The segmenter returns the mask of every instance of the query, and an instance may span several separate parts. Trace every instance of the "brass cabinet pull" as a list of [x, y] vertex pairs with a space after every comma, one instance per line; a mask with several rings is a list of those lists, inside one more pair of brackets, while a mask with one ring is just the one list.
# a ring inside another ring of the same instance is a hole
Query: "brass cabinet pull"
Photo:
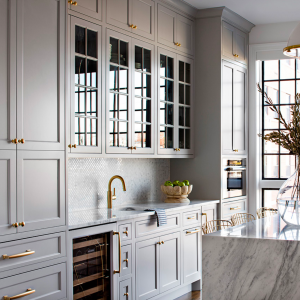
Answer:
[[181, 44], [177, 42], [175, 44], [176, 46], [181, 47]]
[[13, 142], [11, 143], [18, 144], [18, 139], [14, 139], [10, 141]]
[[164, 244], [164, 241], [162, 241], [161, 244]]
[[21, 139], [17, 141], [19, 142], [17, 143], [25, 144], [25, 139]]
[[239, 56], [240, 55], [234, 54], [234, 57], [238, 58]]
[[19, 226], [18, 223], [13, 223], [12, 226], [13, 227], [17, 228]]
[[161, 242], [157, 242], [158, 246], [159, 245], [163, 244]]
[[128, 231], [127, 231], [122, 232], [128, 236]]
[[175, 148], [174, 151], [180, 151], [180, 148]]
[[129, 293], [124, 293], [124, 296], [129, 296]]
[[238, 152], [238, 149], [233, 149], [233, 152]]
[[128, 26], [133, 29], [137, 29], [137, 25], [130, 24], [132, 25]]
[[135, 147], [128, 147], [129, 150], [137, 150], [137, 148]]
[[192, 220], [190, 219], [195, 219], [197, 217], [194, 216], [193, 217], [189, 217], [186, 219]]
[[119, 247], [119, 269], [118, 271], [116, 270], [113, 271], [114, 274], [120, 273], [121, 269], [121, 243], [120, 232], [113, 232], [113, 235], [118, 235]]
[[6, 254], [2, 255], [2, 257], [4, 260], [7, 259], [19, 258], [22, 257], [34, 254], [35, 252], [36, 251], [26, 250], [26, 252], [13, 255], [9, 256]]
[[21, 222], [20, 221], [19, 226], [24, 227], [25, 226], [25, 222]]
[[68, 0], [68, 3], [72, 5], [77, 6], [78, 4], [76, 1]]
[[28, 288], [26, 292], [10, 297], [6, 296], [3, 297], [3, 300], [11, 300], [16, 299], [27, 296], [31, 294], [35, 293], [35, 290], [33, 290], [30, 288]]
[[127, 259], [122, 260], [125, 262], [126, 262], [130, 261]]
[[230, 210], [237, 210], [242, 208], [238, 206], [236, 207], [231, 207]]
[[193, 231], [186, 231], [186, 234], [192, 234], [200, 232], [200, 229], [196, 229]]
[[77, 148], [77, 145], [75, 144], [71, 145], [70, 143], [68, 146], [70, 148]]

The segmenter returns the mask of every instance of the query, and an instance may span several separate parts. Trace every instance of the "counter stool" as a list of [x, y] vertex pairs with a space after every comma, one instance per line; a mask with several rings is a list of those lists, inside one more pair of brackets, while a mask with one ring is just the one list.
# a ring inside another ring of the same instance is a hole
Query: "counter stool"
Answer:
[[252, 214], [244, 213], [235, 213], [231, 218], [231, 219], [233, 226], [239, 225], [245, 223], [250, 222], [255, 220], [255, 218]]
[[274, 215], [278, 213], [278, 210], [273, 208], [261, 207], [263, 208], [259, 208], [256, 213], [258, 218], [259, 219], [267, 217]]
[[228, 228], [233, 226], [231, 221], [227, 220], [212, 220], [203, 224], [202, 228], [203, 234], [207, 234], [218, 231], [219, 230]]

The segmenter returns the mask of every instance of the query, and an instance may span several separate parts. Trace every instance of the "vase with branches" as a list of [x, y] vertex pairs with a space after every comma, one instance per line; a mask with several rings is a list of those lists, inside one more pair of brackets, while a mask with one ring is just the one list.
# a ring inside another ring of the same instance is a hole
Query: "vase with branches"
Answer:
[[300, 94], [296, 94], [294, 103], [290, 105], [290, 110], [291, 120], [287, 121], [283, 116], [280, 110], [279, 106], [275, 105], [274, 103], [267, 93], [263, 91], [259, 84], [257, 84], [258, 91], [261, 93], [270, 110], [274, 112], [276, 116], [274, 119], [278, 121], [282, 125], [283, 129], [279, 131], [274, 131], [264, 135], [260, 134], [258, 135], [265, 141], [274, 143], [279, 146], [287, 150], [290, 154], [296, 156], [296, 165], [294, 173], [284, 182], [279, 191], [277, 197], [277, 202], [279, 214], [286, 223], [290, 225], [296, 225], [300, 226]]

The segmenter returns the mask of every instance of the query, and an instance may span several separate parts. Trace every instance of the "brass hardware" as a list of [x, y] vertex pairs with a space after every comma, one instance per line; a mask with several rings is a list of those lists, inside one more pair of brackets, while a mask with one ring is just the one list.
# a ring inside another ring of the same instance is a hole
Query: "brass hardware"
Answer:
[[19, 141], [18, 139], [18, 143], [25, 144], [25, 140], [24, 139], [20, 139]]
[[5, 259], [10, 259], [22, 257], [34, 254], [35, 252], [36, 251], [26, 250], [26, 252], [22, 253], [9, 256], [6, 254], [2, 255], [2, 257], [5, 261]]
[[128, 231], [127, 231], [122, 232], [128, 236]]
[[232, 55], [237, 58], [240, 56], [236, 54]]
[[177, 42], [175, 44], [176, 46], [181, 47], [181, 44]]
[[112, 200], [116, 200], [115, 189], [114, 187], [114, 193], [112, 197]]
[[72, 147], [70, 143], [68, 146], [70, 149]]
[[127, 259], [123, 260], [123, 261], [128, 263], [128, 259]]
[[119, 271], [115, 270], [112, 272], [115, 274], [120, 273], [121, 267], [121, 243], [120, 232], [113, 232], [113, 235], [118, 235], [119, 245]]
[[70, 143], [68, 146], [70, 148], [77, 148], [77, 145], [75, 144], [71, 145]]
[[124, 293], [124, 296], [129, 296], [129, 293]]
[[238, 149], [233, 149], [234, 152], [238, 152]]
[[18, 140], [17, 139], [13, 139], [11, 142], [15, 144], [18, 144]]
[[17, 228], [18, 227], [18, 223], [13, 223], [12, 226], [13, 227]]
[[195, 219], [197, 217], [194, 216], [193, 217], [189, 217], [186, 219], [192, 220], [190, 219]]
[[24, 227], [25, 226], [25, 222], [21, 222], [20, 221], [19, 226]]
[[[107, 198], [108, 208], [112, 209], [112, 202], [113, 198], [111, 188], [112, 181], [117, 178], [118, 179], [120, 179], [122, 183], [123, 187], [123, 191], [126, 191], [126, 187], [124, 179], [120, 176], [118, 175], [113, 176], [109, 181], [108, 186]], [[115, 197], [114, 201], [116, 199]], [[116, 198], [115, 194], [114, 195]]]
[[137, 150], [137, 148], [135, 147], [133, 147], [133, 150]]
[[161, 242], [157, 242], [158, 246], [159, 245], [163, 244]]
[[162, 241], [161, 244], [164, 244], [164, 241]]
[[207, 223], [208, 225], [207, 220], [207, 214], [205, 213], [200, 214], [203, 216], [205, 215], [206, 216], [205, 229], [207, 232]]
[[230, 210], [237, 210], [242, 208], [239, 206], [235, 207], [231, 207]]
[[174, 151], [180, 151], [180, 148], [175, 148]]
[[132, 24], [129, 26], [129, 27], [133, 29], [137, 29], [137, 26]]
[[33, 290], [30, 288], [28, 288], [26, 292], [10, 297], [6, 296], [3, 297], [3, 300], [11, 300], [16, 299], [27, 296], [31, 294], [35, 293], [35, 290]]
[[137, 150], [137, 148], [135, 147], [128, 147], [129, 150]]
[[200, 229], [196, 229], [193, 231], [186, 231], [186, 234], [192, 234], [200, 232]]
[[77, 6], [78, 4], [76, 1], [68, 0], [68, 3], [72, 5]]

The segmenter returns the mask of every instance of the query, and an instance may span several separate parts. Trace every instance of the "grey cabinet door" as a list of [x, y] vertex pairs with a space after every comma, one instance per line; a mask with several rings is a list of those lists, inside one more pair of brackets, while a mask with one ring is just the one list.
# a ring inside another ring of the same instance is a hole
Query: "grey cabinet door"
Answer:
[[25, 222], [25, 227], [18, 226], [18, 232], [22, 232], [58, 226], [65, 225], [65, 165], [64, 152], [60, 151], [17, 151], [17, 180], [18, 184], [17, 193], [17, 218], [18, 222]]
[[16, 80], [16, 61], [15, 57], [16, 53], [16, 33], [15, 29], [16, 19], [16, 1], [0, 0], [0, 37], [1, 41], [0, 46], [0, 88], [1, 92], [0, 103], [0, 149], [16, 149], [16, 145], [11, 141], [17, 138], [16, 133], [16, 86], [15, 88]]
[[247, 64], [248, 56], [248, 50], [247, 52], [248, 45], [248, 41], [247, 34], [241, 31], [242, 30], [235, 29], [234, 42], [234, 54], [236, 54], [235, 60], [244, 64]]
[[154, 24], [155, 8], [155, 2], [152, 0], [131, 0], [132, 6], [132, 24], [136, 26], [137, 26], [137, 28], [132, 30], [132, 32], [152, 40], [154, 40], [154, 32], [155, 28]]
[[227, 57], [232, 60], [234, 59], [234, 34], [235, 28], [227, 23], [223, 21], [222, 26], [222, 52], [223, 56]]
[[64, 70], [65, 44], [66, 35], [65, 32], [65, 12], [66, 4], [65, 0], [19, 0], [17, 7], [17, 108], [17, 113], [18, 117], [17, 128], [17, 139], [26, 139], [24, 144], [19, 143], [17, 147], [23, 150], [63, 150], [65, 146], [64, 143], [64, 98], [65, 74]]
[[107, 0], [107, 23], [113, 25], [114, 25], [125, 30], [127, 30], [131, 31], [131, 29], [130, 25], [133, 25], [130, 23], [131, 17], [131, 7], [130, 0]]
[[159, 4], [158, 5], [158, 30], [157, 28], [158, 34], [158, 42], [167, 46], [174, 48], [177, 41], [175, 40], [176, 38], [176, 20], [177, 14], [173, 11]]
[[104, 0], [77, 0], [77, 5], [68, 4], [69, 9], [72, 11], [78, 12], [94, 18], [101, 21], [102, 19], [102, 1]]
[[136, 243], [136, 298], [140, 300], [148, 299], [159, 294], [159, 257], [159, 247], [162, 246], [158, 244], [160, 238], [153, 238], [147, 240]]
[[[184, 284], [193, 282], [200, 279], [201, 273], [201, 241], [202, 237], [200, 228], [192, 228], [189, 230], [185, 230], [183, 233], [183, 271], [183, 282]], [[189, 233], [187, 232], [199, 231], [194, 233]]]
[[160, 263], [159, 267], [160, 273], [160, 294], [168, 290], [180, 285], [181, 264], [180, 259], [180, 232], [159, 237], [162, 244], [159, 247], [160, 255], [159, 253], [160, 259]]
[[246, 111], [246, 78], [247, 70], [243, 68], [236, 66], [234, 74], [234, 87], [233, 110], [233, 148], [238, 154], [242, 154], [246, 152], [246, 130], [245, 126], [246, 122], [245, 123]]
[[193, 21], [178, 14], [177, 13], [176, 28], [176, 34], [175, 47], [178, 42], [180, 46], [176, 47], [178, 51], [193, 55], [194, 43], [194, 23]]
[[0, 236], [2, 235], [13, 234], [18, 230], [11, 225], [18, 221], [16, 221], [16, 151], [9, 150], [0, 150], [0, 201], [1, 205], [0, 216]]

